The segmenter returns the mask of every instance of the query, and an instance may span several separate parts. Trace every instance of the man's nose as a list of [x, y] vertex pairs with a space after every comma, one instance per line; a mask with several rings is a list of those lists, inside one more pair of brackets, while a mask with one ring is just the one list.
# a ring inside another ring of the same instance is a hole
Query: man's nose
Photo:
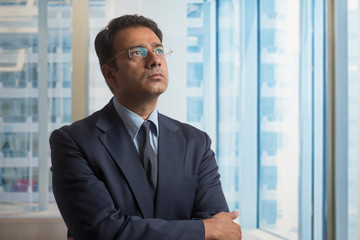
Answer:
[[146, 66], [147, 68], [151, 68], [159, 66], [161, 66], [161, 57], [157, 55], [154, 51], [150, 50], [151, 51], [148, 51], [146, 58], [145, 56], [146, 60]]

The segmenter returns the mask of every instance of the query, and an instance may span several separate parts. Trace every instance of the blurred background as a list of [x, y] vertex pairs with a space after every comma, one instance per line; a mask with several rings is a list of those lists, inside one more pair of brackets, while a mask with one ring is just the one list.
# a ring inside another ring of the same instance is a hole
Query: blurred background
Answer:
[[230, 209], [240, 211], [239, 221], [248, 239], [320, 240], [324, 239], [351, 240], [359, 239], [359, 128], [359, 60], [359, 0], [115, 0], [0, 0], [0, 238], [19, 239], [46, 239], [49, 233], [52, 239], [66, 239], [66, 229], [58, 212], [52, 192], [48, 138], [52, 130], [90, 114], [104, 106], [113, 96], [103, 80], [93, 45], [96, 34], [113, 18], [125, 14], [139, 13], [156, 21], [164, 35], [164, 46], [173, 49], [174, 53], [168, 59], [170, 82], [167, 92], [160, 98], [159, 111], [203, 130], [211, 136], [220, 169], [222, 184]]

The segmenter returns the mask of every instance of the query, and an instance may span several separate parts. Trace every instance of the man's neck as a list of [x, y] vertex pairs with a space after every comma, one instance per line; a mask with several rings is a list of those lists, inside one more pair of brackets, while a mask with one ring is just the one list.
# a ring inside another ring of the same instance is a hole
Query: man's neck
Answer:
[[149, 101], [126, 101], [115, 96], [118, 101], [121, 105], [125, 107], [131, 111], [135, 113], [145, 120], [147, 120], [155, 108], [157, 104], [157, 100], [158, 98], [147, 100]]

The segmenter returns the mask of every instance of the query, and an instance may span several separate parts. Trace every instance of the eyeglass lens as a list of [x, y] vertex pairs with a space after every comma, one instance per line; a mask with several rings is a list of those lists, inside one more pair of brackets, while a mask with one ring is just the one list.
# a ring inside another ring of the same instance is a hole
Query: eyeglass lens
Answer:
[[[132, 58], [142, 58], [146, 57], [148, 53], [148, 49], [146, 48], [140, 47], [137, 47], [129, 49], [129, 56]], [[162, 47], [158, 47], [152, 50], [157, 56], [164, 56], [164, 49]]]

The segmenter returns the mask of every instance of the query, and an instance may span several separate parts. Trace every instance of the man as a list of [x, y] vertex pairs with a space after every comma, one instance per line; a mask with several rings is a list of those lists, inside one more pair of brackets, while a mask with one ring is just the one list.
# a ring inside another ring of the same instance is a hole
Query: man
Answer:
[[232, 221], [239, 216], [237, 212], [229, 212], [221, 187], [214, 154], [210, 148], [210, 140], [206, 133], [167, 117], [157, 112], [158, 97], [166, 90], [168, 83], [168, 71], [165, 56], [171, 52], [164, 49], [162, 45], [162, 34], [155, 22], [142, 16], [134, 15], [126, 15], [112, 20], [107, 27], [98, 34], [95, 41], [95, 46], [103, 75], [114, 96], [104, 108], [84, 119], [54, 131], [50, 138], [53, 179], [53, 190], [58, 206], [71, 235], [75, 239], [157, 239], [185, 239], [241, 239], [241, 227]]

